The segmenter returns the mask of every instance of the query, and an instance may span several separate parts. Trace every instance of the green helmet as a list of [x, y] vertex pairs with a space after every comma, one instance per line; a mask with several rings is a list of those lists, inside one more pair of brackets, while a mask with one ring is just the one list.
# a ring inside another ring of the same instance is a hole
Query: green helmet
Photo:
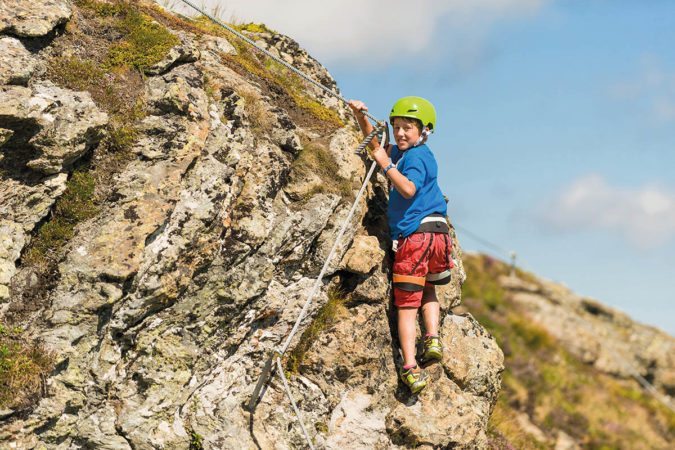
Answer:
[[418, 119], [422, 124], [423, 127], [428, 127], [434, 131], [436, 120], [436, 112], [434, 107], [431, 102], [423, 98], [414, 96], [407, 96], [396, 101], [391, 110], [389, 119], [391, 123], [395, 117], [402, 117]]

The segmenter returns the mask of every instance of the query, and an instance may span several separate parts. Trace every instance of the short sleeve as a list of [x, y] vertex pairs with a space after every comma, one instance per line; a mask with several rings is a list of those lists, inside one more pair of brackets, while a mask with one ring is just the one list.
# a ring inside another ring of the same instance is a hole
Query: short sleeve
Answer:
[[414, 184], [417, 192], [423, 185], [426, 175], [426, 171], [425, 166], [423, 160], [415, 155], [410, 155], [411, 157], [407, 159], [405, 166], [402, 172], [403, 175]]

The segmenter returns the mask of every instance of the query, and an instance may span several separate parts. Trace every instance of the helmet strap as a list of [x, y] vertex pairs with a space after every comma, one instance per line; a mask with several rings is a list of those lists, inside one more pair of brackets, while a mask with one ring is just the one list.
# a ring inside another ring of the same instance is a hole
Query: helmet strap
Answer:
[[422, 144], [429, 135], [433, 133], [433, 130], [429, 130], [429, 129], [425, 127], [420, 137], [415, 144], [414, 147], [416, 147]]

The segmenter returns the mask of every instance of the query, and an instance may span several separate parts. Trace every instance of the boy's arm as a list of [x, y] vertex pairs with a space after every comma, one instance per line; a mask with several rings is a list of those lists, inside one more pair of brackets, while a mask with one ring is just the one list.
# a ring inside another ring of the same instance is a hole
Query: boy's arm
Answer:
[[[352, 110], [355, 116], [364, 137], [373, 131], [374, 127], [366, 118], [362, 111], [367, 111], [368, 109], [366, 105], [362, 101], [356, 100], [349, 100], [348, 105]], [[380, 146], [379, 140], [376, 136], [370, 143], [369, 146], [373, 150]]]
[[[386, 175], [391, 181], [394, 187], [404, 198], [409, 199], [415, 195], [417, 186], [404, 175], [394, 166], [387, 170]], [[389, 167], [392, 162], [387, 151], [385, 149], [379, 146], [373, 151], [373, 156], [375, 160], [382, 169]]]

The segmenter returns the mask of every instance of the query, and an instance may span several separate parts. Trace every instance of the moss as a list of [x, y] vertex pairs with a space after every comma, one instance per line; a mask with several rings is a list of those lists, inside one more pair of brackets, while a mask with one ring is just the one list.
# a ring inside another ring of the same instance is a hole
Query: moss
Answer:
[[110, 2], [101, 2], [93, 0], [76, 0], [75, 4], [81, 8], [87, 9], [113, 27], [121, 36], [121, 40], [112, 44], [109, 48], [105, 64], [107, 69], [126, 67], [132, 67], [142, 71], [150, 67], [163, 59], [171, 48], [180, 42], [178, 38], [172, 34], [162, 25], [154, 21], [150, 16], [143, 13], [139, 7], [132, 2], [121, 0]]
[[316, 422], [315, 424], [315, 428], [318, 433], [327, 434], [328, 434], [329, 430], [329, 428], [327, 424], [323, 422]]
[[152, 66], [162, 60], [171, 48], [180, 43], [179, 39], [169, 32], [166, 28], [154, 21], [148, 16], [130, 7], [121, 14], [122, 18], [117, 22], [117, 27], [124, 37], [122, 41], [111, 46], [109, 50], [107, 63], [111, 68], [122, 67], [133, 67], [142, 71]]
[[93, 11], [97, 15], [103, 17], [112, 17], [124, 13], [127, 6], [124, 2], [120, 1], [110, 3], [93, 0], [73, 0], [76, 6]]
[[306, 354], [314, 344], [323, 331], [335, 323], [340, 315], [344, 312], [345, 308], [346, 299], [342, 293], [336, 290], [331, 290], [328, 294], [328, 300], [318, 311], [313, 321], [303, 333], [300, 338], [297, 344], [288, 355], [286, 365], [287, 369], [290, 374], [298, 374]]
[[254, 33], [271, 33], [276, 34], [276, 32], [268, 27], [262, 23], [256, 23], [250, 22], [252, 23], [237, 24], [233, 27], [240, 31], [246, 31]]
[[30, 342], [23, 336], [20, 328], [8, 326], [0, 322], [0, 408], [20, 409], [30, 406], [38, 400], [43, 389], [45, 377], [51, 372], [54, 364], [54, 356], [34, 342]]
[[58, 250], [73, 237], [75, 225], [94, 216], [98, 213], [98, 208], [94, 202], [95, 180], [90, 172], [79, 170], [74, 172], [68, 181], [65, 192], [57, 201], [52, 213], [53, 217], [41, 227], [27, 248], [22, 259], [22, 264], [29, 264], [44, 272], [48, 271], [51, 265], [55, 264]]

